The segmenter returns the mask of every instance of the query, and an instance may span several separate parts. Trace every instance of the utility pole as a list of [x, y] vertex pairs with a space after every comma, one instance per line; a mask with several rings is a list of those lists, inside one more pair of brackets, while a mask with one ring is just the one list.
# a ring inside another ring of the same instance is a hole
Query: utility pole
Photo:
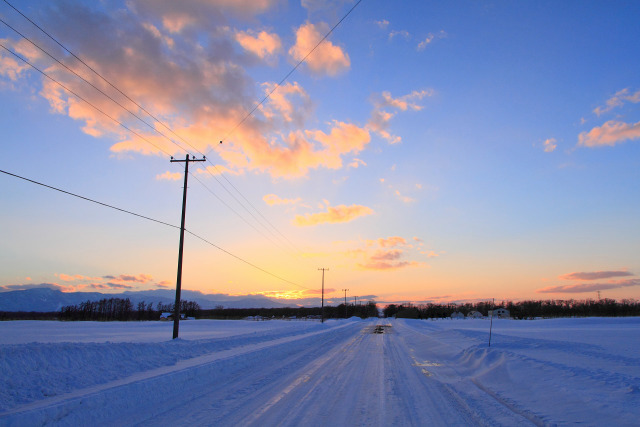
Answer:
[[347, 318], [347, 303], [346, 292], [350, 289], [342, 289], [342, 292], [343, 290], [345, 294], [344, 298], [345, 312], [345, 318]]
[[493, 298], [492, 301], [492, 305], [490, 325], [489, 344], [489, 348], [491, 344], [492, 326], [493, 314], [495, 310], [495, 298]]
[[184, 162], [185, 164], [182, 212], [181, 220], [180, 237], [177, 274], [176, 293], [174, 312], [173, 339], [178, 338], [179, 328], [181, 293], [182, 266], [185, 223], [187, 191], [188, 172], [189, 162], [202, 162], [206, 160], [204, 155], [202, 159], [190, 158], [189, 154], [187, 154], [185, 160], [177, 160], [171, 157], [170, 162]]
[[322, 273], [322, 297], [321, 316], [321, 323], [325, 322], [324, 321], [324, 272], [330, 270], [327, 268], [318, 268], [319, 272], [321, 269]]
[[357, 298], [359, 297], [355, 296], [354, 297], [354, 307], [355, 307], [357, 303]]

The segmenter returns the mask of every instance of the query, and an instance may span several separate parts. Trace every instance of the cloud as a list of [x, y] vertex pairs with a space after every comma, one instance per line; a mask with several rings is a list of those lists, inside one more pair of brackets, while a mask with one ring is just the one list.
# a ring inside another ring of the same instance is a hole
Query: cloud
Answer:
[[389, 21], [385, 19], [381, 19], [383, 20], [375, 21], [373, 22], [381, 29], [385, 29], [388, 27], [389, 23]]
[[630, 124], [611, 120], [599, 127], [595, 127], [588, 132], [583, 132], [578, 135], [578, 145], [587, 147], [612, 146], [624, 141], [640, 138], [640, 121], [634, 124]]
[[399, 249], [393, 249], [391, 250], [379, 250], [374, 253], [370, 258], [371, 260], [378, 261], [394, 261], [398, 259], [402, 256], [403, 251]]
[[558, 276], [560, 280], [598, 280], [616, 277], [623, 277], [634, 276], [634, 274], [627, 271], [598, 271], [594, 272], [574, 272]]
[[402, 245], [406, 245], [407, 243], [406, 239], [402, 237], [398, 236], [390, 236], [392, 237], [384, 238], [380, 238], [376, 240], [378, 241], [368, 241], [371, 242], [377, 242], [378, 245], [383, 248], [390, 247], [392, 247]]
[[100, 280], [100, 278], [94, 278], [81, 275], [78, 274], [74, 275], [69, 275], [62, 273], [58, 274], [55, 275], [61, 280], [66, 282], [71, 281], [85, 281]]
[[357, 168], [361, 165], [363, 166], [367, 166], [367, 163], [360, 159], [356, 158], [354, 158], [348, 165], [348, 167], [353, 168]]
[[[260, 89], [272, 95], [253, 115], [247, 117], [247, 99], [261, 99], [255, 91], [255, 82], [246, 69], [256, 56], [276, 51], [275, 35], [265, 32], [233, 31], [223, 25], [228, 19], [226, 12], [241, 18], [249, 18], [269, 8], [274, 2], [221, 0], [211, 3], [200, 0], [189, 0], [179, 7], [172, 1], [131, 0], [125, 9], [110, 10], [92, 9], [80, 3], [66, 2], [45, 7], [41, 10], [43, 22], [64, 29], [60, 36], [75, 43], [70, 48], [83, 54], [83, 59], [106, 76], [119, 76], [115, 84], [199, 151], [207, 154], [214, 146], [224, 165], [217, 166], [235, 174], [252, 171], [283, 178], [298, 178], [317, 168], [337, 169], [345, 167], [342, 157], [363, 150], [370, 141], [369, 129], [337, 120], [321, 127], [305, 128], [305, 122], [310, 119], [314, 107], [307, 93], [297, 82], [284, 84], [271, 93], [276, 86], [273, 82], [265, 82]], [[69, 116], [80, 123], [84, 132], [95, 137], [114, 140], [110, 150], [117, 155], [136, 153], [147, 155], [182, 154], [182, 149], [141, 122], [59, 66], [53, 65], [34, 49], [22, 42], [8, 40], [8, 44], [56, 79], [109, 115], [135, 131], [136, 136], [49, 80], [38, 76], [42, 83], [40, 94], [49, 102], [52, 112]], [[349, 65], [348, 57], [341, 48], [324, 41], [308, 60], [310, 69], [327, 75], [344, 71]], [[12, 79], [23, 79], [36, 74], [25, 71], [28, 67], [0, 54], [0, 72]], [[318, 35], [323, 25], [304, 24], [298, 31], [298, 48]], [[227, 135], [232, 128], [233, 133], [219, 146], [220, 135]], [[99, 78], [88, 76], [98, 86], [104, 85]], [[174, 41], [175, 48], [169, 47], [168, 38]], [[173, 175], [161, 175], [162, 179]]]
[[543, 144], [544, 146], [544, 151], [547, 152], [552, 152], [557, 148], [556, 139], [554, 138], [548, 138], [550, 139], [546, 139]]
[[100, 290], [104, 290], [125, 289], [132, 289], [135, 287], [134, 286], [121, 283], [117, 283], [108, 282], [104, 283], [92, 283], [87, 285], [87, 287]]
[[410, 35], [408, 31], [404, 30], [394, 30], [389, 33], [389, 40], [392, 40], [398, 36], [400, 36], [406, 39], [410, 39]]
[[584, 283], [569, 285], [552, 286], [536, 290], [539, 293], [578, 293], [593, 292], [603, 290], [623, 288], [636, 286], [640, 286], [640, 279], [626, 279], [628, 280], [615, 281], [611, 281], [607, 283]]
[[394, 117], [396, 113], [387, 111], [391, 108], [402, 111], [412, 110], [415, 111], [420, 111], [423, 107], [416, 102], [435, 93], [430, 89], [423, 89], [425, 90], [415, 91], [397, 98], [393, 98], [390, 92], [385, 91], [380, 94], [373, 97], [374, 108], [371, 114], [371, 118], [367, 124], [367, 128], [389, 141], [389, 143], [394, 144], [401, 142], [401, 138], [388, 132], [390, 120]]
[[358, 264], [362, 269], [369, 270], [395, 270], [407, 267], [413, 267], [422, 266], [425, 264], [414, 261], [406, 261], [391, 263], [393, 262], [378, 261], [375, 261], [364, 264]]
[[309, 97], [305, 90], [296, 82], [292, 83], [287, 83], [278, 86], [274, 83], [267, 82], [263, 84], [265, 95], [269, 95], [268, 101], [260, 107], [262, 113], [269, 119], [281, 119], [284, 123], [282, 124], [292, 123], [301, 126], [311, 113], [312, 105]]
[[[350, 61], [349, 57], [341, 47], [337, 46], [325, 39], [305, 60], [306, 65], [313, 74], [334, 76], [346, 71], [350, 68]], [[329, 30], [328, 25], [324, 23], [314, 24], [308, 22], [299, 27], [296, 31], [296, 44], [289, 49], [289, 54], [296, 63], [304, 59], [324, 36]]]
[[435, 40], [445, 38], [447, 35], [445, 31], [441, 30], [440, 32], [434, 35], [433, 33], [428, 33], [428, 34], [424, 40], [420, 42], [417, 46], [417, 50], [421, 51], [422, 50], [423, 50]]
[[128, 275], [122, 274], [118, 276], [107, 275], [109, 276], [103, 276], [104, 279], [113, 280], [119, 282], [130, 282], [143, 283], [147, 283], [153, 280], [152, 276], [146, 274], [132, 275]]
[[624, 102], [639, 103], [640, 101], [640, 90], [639, 90], [632, 94], [629, 93], [629, 89], [626, 88], [619, 91], [606, 101], [606, 105], [602, 107], [600, 106], [595, 108], [593, 111], [597, 116], [599, 116], [612, 110], [617, 107], [620, 107], [624, 105]]
[[246, 50], [254, 54], [262, 59], [269, 59], [275, 57], [282, 48], [281, 40], [277, 34], [271, 33], [264, 31], [257, 33], [250, 30], [248, 31], [237, 31], [235, 35], [236, 41]]
[[271, 206], [276, 205], [280, 205], [295, 204], [299, 203], [302, 199], [301, 198], [289, 199], [284, 199], [274, 194], [268, 194], [264, 196], [263, 195], [263, 199], [267, 205]]
[[249, 18], [264, 12], [276, 4], [279, 0], [217, 0], [213, 1], [199, 0], [182, 0], [178, 2], [171, 0], [130, 0], [131, 7], [139, 13], [152, 17], [161, 21], [165, 29], [173, 33], [179, 33], [195, 27], [213, 26], [223, 24], [225, 20], [225, 14], [230, 14], [242, 18]]
[[402, 202], [406, 203], [410, 203], [415, 202], [415, 199], [412, 198], [407, 196], [402, 195], [398, 190], [395, 190], [395, 194]]
[[373, 214], [374, 212], [371, 208], [364, 206], [355, 204], [350, 206], [343, 205], [335, 206], [336, 207], [327, 206], [327, 211], [312, 214], [298, 215], [293, 219], [293, 224], [297, 226], [313, 226], [325, 223], [340, 223], [349, 222], [359, 217]]
[[167, 180], [174, 181], [182, 179], [183, 175], [182, 173], [178, 172], [173, 173], [175, 172], [166, 171], [165, 173], [156, 175], [156, 180]]

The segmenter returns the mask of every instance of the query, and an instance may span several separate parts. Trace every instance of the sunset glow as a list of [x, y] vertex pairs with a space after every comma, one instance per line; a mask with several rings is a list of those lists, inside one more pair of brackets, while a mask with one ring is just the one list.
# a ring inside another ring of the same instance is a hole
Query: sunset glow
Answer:
[[99, 74], [92, 71], [3, 2], [0, 8], [0, 69], [0, 119], [3, 152], [0, 169], [57, 188], [146, 217], [135, 216], [0, 173], [0, 291], [45, 287], [65, 291], [116, 292], [175, 288], [184, 163], [169, 163], [170, 156], [183, 159], [187, 153], [208, 161], [190, 165], [184, 266], [183, 289], [232, 295], [255, 295], [318, 304], [324, 267], [326, 298], [359, 297], [381, 301], [445, 302], [490, 299], [567, 299], [640, 297], [640, 58], [638, 54], [640, 2], [404, 2], [361, 1], [319, 46], [323, 37], [354, 7], [356, 1], [170, 1], [54, 2], [27, 0], [14, 5]]

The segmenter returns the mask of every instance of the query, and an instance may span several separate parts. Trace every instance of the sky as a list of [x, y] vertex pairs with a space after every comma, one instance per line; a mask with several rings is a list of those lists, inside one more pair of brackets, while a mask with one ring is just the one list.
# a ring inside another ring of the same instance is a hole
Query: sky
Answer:
[[640, 298], [640, 57], [638, 52], [640, 3], [620, 1], [489, 1], [422, 2], [418, 1], [140, 0], [98, 2], [0, 1], [0, 88], [1, 170], [165, 223], [151, 221], [0, 173], [0, 291], [45, 287], [67, 291], [115, 292], [175, 288], [185, 162], [169, 162], [190, 155], [207, 161], [190, 163], [185, 238], [182, 289], [233, 295], [255, 294], [317, 302], [323, 281], [327, 297], [358, 296], [364, 300], [430, 302], [543, 299]]

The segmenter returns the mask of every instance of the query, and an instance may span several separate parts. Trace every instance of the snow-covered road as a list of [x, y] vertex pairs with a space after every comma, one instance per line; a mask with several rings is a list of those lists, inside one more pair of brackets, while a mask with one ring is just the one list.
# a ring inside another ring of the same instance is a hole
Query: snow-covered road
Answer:
[[[11, 344], [0, 343], [0, 373], [26, 377], [30, 365], [35, 374], [32, 393], [19, 395], [5, 388], [0, 425], [214, 425], [218, 426], [377, 425], [544, 425], [581, 423], [588, 425], [634, 425], [640, 415], [640, 359], [638, 349], [640, 319], [561, 319], [554, 321], [497, 321], [491, 348], [487, 348], [488, 321], [434, 321], [379, 319], [364, 321], [352, 319], [321, 324], [313, 322], [232, 322], [198, 321], [184, 324], [192, 340], [138, 340], [136, 331], [128, 336], [119, 325], [122, 343], [58, 343], [52, 331], [50, 342]], [[34, 352], [58, 352], [35, 362], [10, 363], [11, 354], [25, 360]], [[74, 359], [83, 360], [95, 381], [84, 382], [69, 374], [83, 368]], [[108, 349], [115, 352], [113, 360], [97, 358]], [[172, 355], [168, 359], [150, 357], [155, 352]], [[0, 325], [0, 333], [11, 327], [10, 321]], [[374, 333], [377, 324], [383, 326], [384, 333]], [[10, 387], [12, 383], [5, 377], [1, 386]], [[118, 328], [118, 324], [103, 324], [105, 328]], [[45, 364], [44, 373], [33, 363]], [[148, 328], [164, 327], [148, 322]], [[14, 323], [17, 329], [30, 325]], [[95, 363], [107, 363], [96, 370]], [[73, 378], [63, 386], [64, 378]]]

